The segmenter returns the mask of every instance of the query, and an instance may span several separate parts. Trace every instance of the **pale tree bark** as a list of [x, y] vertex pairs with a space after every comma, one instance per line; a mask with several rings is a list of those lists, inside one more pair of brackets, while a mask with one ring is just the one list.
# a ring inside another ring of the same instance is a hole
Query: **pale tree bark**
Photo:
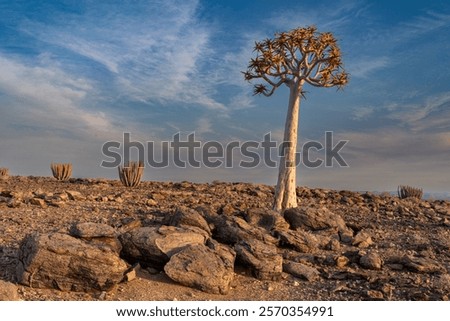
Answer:
[[296, 156], [297, 140], [299, 116], [300, 102], [300, 96], [302, 91], [303, 81], [297, 81], [291, 81], [288, 85], [290, 89], [290, 95], [287, 115], [286, 119], [283, 144], [285, 144], [283, 153], [280, 159], [278, 178], [277, 186], [275, 191], [274, 210], [281, 211], [288, 208], [297, 207], [296, 182]]

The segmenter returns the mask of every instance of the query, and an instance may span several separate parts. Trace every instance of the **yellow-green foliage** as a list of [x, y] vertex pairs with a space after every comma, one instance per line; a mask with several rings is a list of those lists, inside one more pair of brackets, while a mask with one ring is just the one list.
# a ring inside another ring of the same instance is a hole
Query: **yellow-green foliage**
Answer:
[[408, 197], [412, 197], [416, 198], [421, 199], [423, 195], [423, 191], [422, 189], [409, 186], [405, 186], [401, 185], [398, 188], [398, 194], [399, 198], [403, 199]]
[[51, 163], [51, 167], [52, 173], [54, 177], [55, 178], [60, 181], [64, 181], [70, 179], [70, 178], [72, 174], [72, 164], [70, 163]]
[[143, 163], [141, 162], [130, 162], [123, 167], [121, 166], [118, 167], [119, 175], [119, 177], [123, 185], [129, 187], [134, 187], [139, 185], [143, 174], [144, 168]]

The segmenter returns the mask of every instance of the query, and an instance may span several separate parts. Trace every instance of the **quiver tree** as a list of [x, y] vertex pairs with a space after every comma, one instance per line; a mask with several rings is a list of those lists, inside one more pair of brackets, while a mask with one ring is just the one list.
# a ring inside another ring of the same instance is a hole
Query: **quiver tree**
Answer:
[[261, 94], [265, 96], [270, 96], [283, 84], [289, 88], [290, 92], [284, 135], [284, 150], [280, 159], [278, 180], [275, 193], [274, 209], [280, 211], [292, 207], [297, 207], [296, 184], [296, 154], [300, 96], [304, 96], [303, 86], [307, 83], [315, 87], [335, 87], [341, 88], [348, 83], [348, 74], [342, 69], [341, 52], [334, 37], [330, 32], [319, 33], [314, 26], [303, 28], [299, 28], [276, 34], [274, 38], [255, 43], [256, 58], [251, 59], [247, 70], [244, 74], [246, 81], [260, 79], [264, 82], [254, 85], [254, 95]]

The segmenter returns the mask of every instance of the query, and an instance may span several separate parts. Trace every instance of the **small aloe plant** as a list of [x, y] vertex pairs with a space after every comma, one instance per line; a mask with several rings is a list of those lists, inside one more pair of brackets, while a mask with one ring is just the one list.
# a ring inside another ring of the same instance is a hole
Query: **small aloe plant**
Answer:
[[0, 168], [0, 179], [4, 179], [8, 178], [9, 174], [9, 169], [7, 168]]
[[144, 168], [143, 162], [139, 161], [140, 162], [133, 162], [133, 161], [126, 164], [123, 167], [121, 166], [118, 167], [119, 175], [120, 180], [124, 186], [131, 187], [135, 187], [139, 185], [143, 174]]
[[411, 197], [419, 199], [421, 199], [423, 195], [423, 191], [422, 189], [409, 186], [400, 185], [398, 188], [398, 194], [399, 198], [403, 199], [406, 198]]
[[55, 178], [59, 181], [67, 181], [65, 180], [71, 179], [70, 178], [72, 174], [72, 164], [70, 163], [51, 163], [51, 168], [54, 179]]

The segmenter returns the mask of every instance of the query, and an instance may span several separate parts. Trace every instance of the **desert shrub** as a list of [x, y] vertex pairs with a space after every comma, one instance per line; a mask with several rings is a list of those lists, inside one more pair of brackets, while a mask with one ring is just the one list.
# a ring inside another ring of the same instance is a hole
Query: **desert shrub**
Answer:
[[5, 179], [8, 178], [9, 174], [9, 169], [7, 168], [0, 168], [0, 177], [1, 179]]
[[118, 167], [119, 175], [120, 180], [124, 186], [130, 187], [134, 187], [139, 185], [143, 174], [144, 168], [143, 163], [141, 162], [130, 162], [124, 166], [120, 166]]
[[55, 178], [60, 181], [64, 181], [70, 179], [70, 178], [72, 174], [72, 164], [70, 163], [51, 163], [51, 168], [54, 179]]
[[422, 189], [409, 186], [400, 185], [398, 188], [398, 194], [399, 198], [403, 199], [406, 198], [411, 197], [419, 199], [421, 199], [423, 195], [423, 191]]

